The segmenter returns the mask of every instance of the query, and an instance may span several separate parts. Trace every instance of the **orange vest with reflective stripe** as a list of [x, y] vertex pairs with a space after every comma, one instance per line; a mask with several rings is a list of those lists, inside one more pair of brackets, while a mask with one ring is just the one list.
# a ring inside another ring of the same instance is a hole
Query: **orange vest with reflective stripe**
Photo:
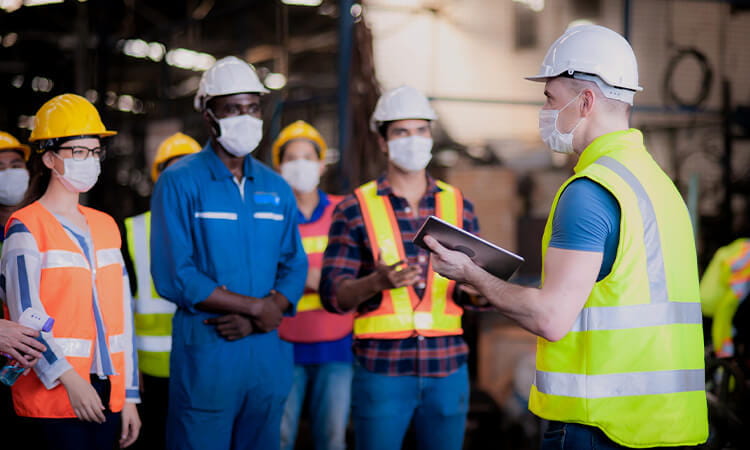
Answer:
[[[304, 293], [297, 306], [297, 315], [293, 317], [285, 317], [278, 330], [281, 338], [291, 342], [304, 343], [327, 342], [338, 340], [343, 338], [352, 332], [353, 314], [340, 315], [327, 312], [323, 308], [318, 292], [306, 288]], [[321, 216], [317, 221], [299, 225], [303, 246], [307, 255], [309, 269], [321, 269], [322, 265], [323, 254], [328, 242], [328, 233], [331, 226], [333, 211], [343, 197], [329, 195], [330, 204], [327, 205]]]
[[[39, 283], [39, 296], [46, 312], [55, 319], [53, 334], [56, 342], [62, 349], [66, 359], [81, 377], [88, 382], [91, 370], [96, 336], [96, 328], [93, 310], [92, 283], [96, 283], [100, 308], [105, 327], [107, 342], [116, 375], [110, 375], [111, 389], [109, 409], [114, 412], [121, 412], [125, 399], [125, 339], [123, 289], [123, 265], [120, 251], [121, 239], [117, 225], [108, 214], [86, 207], [79, 207], [88, 224], [94, 246], [95, 270], [91, 270], [85, 255], [77, 244], [73, 242], [57, 219], [40, 203], [36, 202], [12, 214], [9, 225], [15, 217], [23, 223], [35, 239], [42, 259], [42, 265]], [[45, 418], [76, 418], [65, 388], [60, 384], [48, 391], [35, 374], [20, 377], [12, 388], [15, 411], [19, 416]]]
[[[382, 291], [382, 300], [378, 308], [371, 312], [355, 314], [354, 333], [356, 338], [393, 339], [401, 339], [417, 335], [432, 337], [462, 334], [461, 319], [463, 309], [453, 302], [454, 282], [443, 277], [432, 270], [430, 264], [425, 291], [421, 300], [417, 295], [415, 289], [411, 286]], [[385, 264], [392, 264], [398, 261], [406, 261], [403, 240], [389, 197], [377, 195], [377, 181], [372, 181], [355, 190], [355, 194], [359, 202], [374, 260], [378, 260], [379, 254], [382, 250], [382, 259]], [[459, 190], [441, 181], [436, 182], [441, 191], [435, 195], [436, 216], [456, 226], [463, 228], [463, 197]]]

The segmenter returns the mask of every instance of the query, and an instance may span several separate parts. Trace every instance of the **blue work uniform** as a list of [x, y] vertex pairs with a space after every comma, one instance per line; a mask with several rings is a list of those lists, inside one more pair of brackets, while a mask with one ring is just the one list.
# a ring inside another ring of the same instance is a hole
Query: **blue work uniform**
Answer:
[[235, 341], [228, 341], [219, 335], [213, 325], [204, 324], [205, 320], [219, 315], [197, 310], [194, 305], [203, 301], [217, 288], [223, 287], [238, 294], [261, 298], [275, 290], [285, 296], [293, 306], [284, 314], [293, 314], [303, 291], [307, 272], [307, 260], [297, 227], [297, 206], [292, 191], [279, 175], [248, 155], [243, 162], [244, 178], [238, 182], [208, 143], [201, 152], [184, 157], [161, 174], [152, 196], [151, 249], [151, 272], [158, 294], [178, 305], [173, 321], [173, 346], [171, 356], [170, 402], [167, 423], [167, 446], [171, 449], [225, 449], [278, 448], [281, 414], [291, 385], [293, 370], [293, 347], [279, 338], [277, 332], [257, 333]]

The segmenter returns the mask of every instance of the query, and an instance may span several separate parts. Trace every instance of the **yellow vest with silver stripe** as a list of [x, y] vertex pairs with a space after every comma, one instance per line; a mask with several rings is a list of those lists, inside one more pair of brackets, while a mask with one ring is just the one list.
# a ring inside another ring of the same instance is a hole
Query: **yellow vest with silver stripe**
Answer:
[[128, 248], [137, 278], [137, 294], [135, 298], [135, 312], [134, 316], [135, 324], [136, 343], [139, 359], [139, 367], [142, 372], [149, 375], [159, 377], [169, 377], [169, 355], [171, 350], [172, 336], [172, 318], [176, 309], [176, 305], [159, 297], [153, 285], [150, 273], [150, 211], [143, 214], [126, 219], [125, 224], [127, 234]]
[[620, 234], [616, 257], [610, 274], [596, 284], [570, 332], [557, 343], [538, 338], [536, 377], [531, 389], [529, 409], [544, 419], [586, 424], [598, 427], [616, 443], [630, 447], [693, 445], [705, 442], [708, 432], [704, 372], [703, 339], [696, 255], [691, 223], [683, 201], [672, 182], [646, 151], [641, 133], [632, 129], [602, 136], [594, 141], [582, 154], [575, 169], [576, 174], [561, 187], [555, 198], [543, 236], [543, 250], [545, 254], [551, 237], [554, 214], [561, 193], [570, 182], [581, 177], [592, 179], [610, 191], [618, 201], [621, 211]]

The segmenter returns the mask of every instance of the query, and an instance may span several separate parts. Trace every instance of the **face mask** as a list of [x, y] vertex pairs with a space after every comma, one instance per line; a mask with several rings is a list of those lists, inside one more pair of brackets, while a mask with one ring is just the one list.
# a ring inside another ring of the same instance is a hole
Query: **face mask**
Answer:
[[217, 140], [227, 152], [236, 157], [243, 157], [249, 154], [258, 147], [263, 135], [263, 121], [246, 114], [242, 115], [219, 119], [214, 118], [219, 125], [220, 133]]
[[573, 145], [573, 139], [575, 130], [580, 124], [583, 118], [579, 120], [570, 132], [566, 133], [560, 132], [557, 128], [557, 121], [560, 113], [564, 110], [580, 96], [580, 92], [577, 96], [572, 99], [564, 106], [558, 110], [548, 110], [542, 109], [539, 113], [539, 126], [541, 138], [550, 149], [556, 152], [568, 154], [574, 152]]
[[64, 162], [64, 174], [61, 174], [53, 168], [51, 169], [61, 182], [69, 191], [78, 193], [90, 190], [97, 181], [100, 173], [100, 163], [99, 159], [93, 157], [89, 157], [83, 160], [77, 160], [70, 158], [62, 158], [54, 152], [51, 153]]
[[8, 206], [13, 206], [19, 204], [28, 188], [29, 180], [29, 174], [27, 170], [23, 168], [10, 168], [5, 170], [0, 171], [0, 204]]
[[281, 166], [281, 175], [294, 190], [305, 193], [311, 192], [319, 185], [320, 171], [320, 162], [303, 159], [298, 159], [293, 161], [283, 163]]
[[418, 171], [424, 169], [428, 164], [432, 157], [431, 151], [433, 144], [433, 139], [420, 136], [409, 136], [388, 141], [389, 159], [398, 167], [406, 171]]

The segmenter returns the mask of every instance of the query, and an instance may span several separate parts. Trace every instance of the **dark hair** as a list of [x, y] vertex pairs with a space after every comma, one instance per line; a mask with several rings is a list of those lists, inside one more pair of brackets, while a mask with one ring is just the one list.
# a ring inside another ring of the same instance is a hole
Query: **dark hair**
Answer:
[[40, 148], [32, 150], [28, 163], [30, 178], [29, 186], [20, 206], [26, 206], [38, 200], [48, 188], [52, 171], [44, 163], [42, 158], [48, 149]]
[[385, 121], [378, 125], [377, 129], [379, 134], [386, 140], [387, 140], [387, 136], [388, 128], [393, 121]]
[[283, 159], [286, 148], [290, 142], [302, 139], [309, 142], [313, 145], [319, 160], [321, 155], [321, 150], [318, 144], [310, 139], [302, 138], [294, 138], [284, 143], [279, 149], [279, 156], [278, 160], [280, 165]]

